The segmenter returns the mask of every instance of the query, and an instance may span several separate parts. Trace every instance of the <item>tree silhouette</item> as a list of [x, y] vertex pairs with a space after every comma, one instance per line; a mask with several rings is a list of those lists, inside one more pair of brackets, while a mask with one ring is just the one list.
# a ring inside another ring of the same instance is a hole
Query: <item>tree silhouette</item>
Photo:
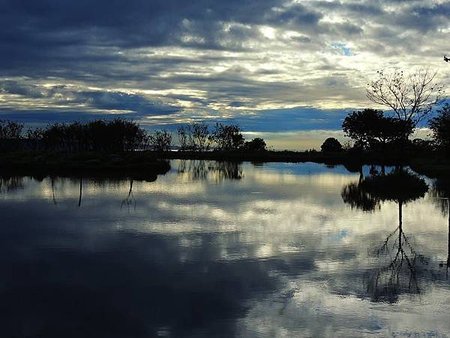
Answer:
[[373, 211], [376, 207], [380, 208], [380, 201], [395, 201], [398, 205], [398, 226], [386, 238], [382, 245], [375, 252], [375, 256], [382, 264], [368, 273], [366, 277], [367, 291], [373, 301], [397, 302], [399, 294], [406, 293], [421, 293], [417, 275], [421, 263], [426, 263], [424, 258], [416, 252], [403, 228], [403, 206], [407, 203], [423, 197], [428, 190], [426, 182], [416, 175], [402, 169], [396, 169], [390, 174], [375, 174], [365, 178], [358, 183], [350, 184], [343, 188], [342, 197], [344, 202], [365, 211]]
[[237, 150], [244, 145], [244, 138], [241, 131], [240, 127], [237, 125], [225, 125], [217, 122], [211, 135], [211, 139], [216, 145], [216, 150], [227, 151]]
[[443, 87], [435, 82], [436, 72], [431, 72], [427, 69], [421, 69], [407, 75], [402, 71], [394, 71], [390, 73], [386, 73], [383, 71], [378, 71], [378, 78], [369, 84], [366, 93], [368, 98], [373, 102], [387, 107], [392, 110], [397, 118], [406, 122], [412, 123], [413, 127], [430, 112], [435, 104], [439, 102], [443, 91]]
[[446, 104], [444, 107], [439, 110], [437, 116], [433, 118], [429, 121], [429, 126], [433, 133], [433, 137], [436, 143], [446, 151], [450, 156], [450, 105]]
[[399, 141], [405, 134], [410, 135], [413, 130], [413, 124], [409, 121], [405, 121], [390, 117], [385, 117], [382, 111], [371, 109], [365, 109], [361, 111], [355, 111], [347, 115], [344, 120], [342, 126], [343, 130], [347, 136], [354, 140], [357, 147], [361, 148], [372, 149], [380, 148], [385, 151], [387, 144], [395, 141]]
[[164, 130], [158, 130], [160, 131], [156, 131], [149, 136], [149, 141], [154, 150], [160, 152], [166, 152], [170, 150], [172, 142], [172, 136], [168, 131]]
[[252, 152], [261, 152], [266, 150], [266, 142], [261, 138], [255, 138], [250, 141], [245, 142], [243, 146], [243, 148], [245, 151]]
[[8, 151], [18, 149], [19, 143], [22, 136], [23, 124], [12, 121], [6, 120], [0, 120], [0, 151]]
[[204, 151], [208, 150], [211, 142], [210, 137], [210, 133], [208, 125], [204, 123], [193, 122], [193, 123], [186, 125], [178, 127], [177, 131], [178, 135], [178, 139], [180, 144], [180, 150], [185, 151], [185, 150], [198, 151]]
[[329, 137], [331, 138], [327, 138], [321, 146], [321, 151], [324, 152], [338, 152], [342, 151], [342, 146], [340, 142], [335, 138]]
[[32, 137], [32, 141], [36, 143], [41, 141], [43, 148], [48, 150], [70, 152], [84, 152], [88, 151], [107, 152], [115, 152], [132, 151], [138, 148], [142, 148], [146, 141], [146, 133], [134, 122], [118, 118], [110, 121], [97, 120], [86, 123], [75, 122], [67, 124], [55, 123], [35, 132], [30, 131], [28, 135]]

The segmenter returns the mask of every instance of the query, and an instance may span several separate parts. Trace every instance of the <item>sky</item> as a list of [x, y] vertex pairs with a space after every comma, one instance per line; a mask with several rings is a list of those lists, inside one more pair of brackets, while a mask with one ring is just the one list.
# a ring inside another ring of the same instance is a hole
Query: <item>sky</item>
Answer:
[[327, 136], [342, 138], [340, 128], [345, 115], [354, 110], [373, 106], [366, 96], [367, 83], [376, 78], [377, 70], [402, 70], [411, 72], [424, 66], [437, 73], [437, 80], [447, 88], [449, 83], [450, 64], [443, 61], [443, 55], [450, 54], [450, 1], [410, 0], [315, 1], [277, 0], [126, 0], [39, 0], [0, 0], [0, 118], [20, 120], [30, 126], [48, 123], [120, 116], [135, 120], [146, 128], [175, 130], [178, 125], [195, 121], [237, 123], [243, 128], [246, 137], [264, 137], [273, 149], [299, 149], [318, 148]]

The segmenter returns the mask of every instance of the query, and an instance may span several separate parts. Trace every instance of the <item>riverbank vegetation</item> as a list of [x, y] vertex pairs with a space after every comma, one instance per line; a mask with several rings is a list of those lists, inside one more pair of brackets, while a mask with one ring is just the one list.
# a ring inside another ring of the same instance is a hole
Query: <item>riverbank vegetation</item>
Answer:
[[125, 176], [129, 173], [134, 176], [148, 173], [152, 175], [165, 172], [170, 169], [167, 159], [183, 159], [266, 162], [311, 162], [324, 163], [329, 165], [342, 164], [350, 168], [357, 168], [364, 164], [409, 165], [418, 171], [433, 176], [448, 175], [450, 164], [448, 153], [448, 125], [450, 107], [445, 106], [429, 124], [434, 136], [432, 140], [409, 140], [399, 136], [405, 128], [405, 123], [386, 116], [380, 111], [369, 109], [351, 113], [344, 119], [343, 130], [353, 142], [351, 146], [347, 144], [342, 146], [337, 139], [332, 138], [326, 139], [320, 151], [311, 150], [302, 152], [288, 151], [272, 151], [267, 149], [266, 143], [261, 137], [246, 141], [239, 126], [233, 125], [216, 124], [211, 127], [203, 123], [194, 123], [179, 127], [175, 135], [165, 130], [155, 131], [148, 133], [135, 122], [119, 119], [108, 121], [98, 120], [83, 124], [78, 122], [66, 124], [53, 124], [45, 128], [25, 130], [24, 125], [11, 121], [0, 121], [0, 168], [2, 172], [54, 174], [70, 174], [109, 173]]
[[261, 138], [246, 140], [239, 125], [218, 123], [211, 125], [201, 122], [180, 125], [176, 131], [159, 130], [148, 132], [135, 122], [119, 118], [111, 120], [96, 120], [89, 122], [55, 123], [45, 127], [26, 130], [23, 124], [12, 121], [0, 121], [0, 171], [17, 170], [51, 172], [93, 172], [149, 172], [163, 173], [168, 170], [167, 159], [196, 159], [225, 161], [282, 162], [316, 162], [330, 164], [343, 164], [350, 168], [356, 168], [364, 164], [409, 165], [418, 171], [433, 176], [448, 175], [450, 167], [450, 105], [442, 106], [428, 124], [432, 134], [432, 139], [410, 139], [419, 122], [430, 114], [434, 105], [439, 102], [443, 87], [434, 83], [435, 74], [425, 71], [420, 71], [408, 77], [401, 72], [389, 74], [379, 72], [379, 78], [371, 83], [367, 90], [367, 96], [372, 102], [389, 107], [389, 113], [369, 108], [349, 113], [343, 121], [342, 130], [351, 141], [343, 145], [335, 138], [325, 139], [320, 151], [311, 150], [303, 152], [267, 150], [266, 142]]

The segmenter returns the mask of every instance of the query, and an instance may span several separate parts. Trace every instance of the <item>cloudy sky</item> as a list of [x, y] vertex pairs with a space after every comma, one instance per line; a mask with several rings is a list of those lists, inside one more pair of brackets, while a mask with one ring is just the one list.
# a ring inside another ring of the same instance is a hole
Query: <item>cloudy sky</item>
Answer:
[[181, 123], [202, 120], [207, 122], [228, 121], [239, 123], [247, 134], [265, 136], [275, 148], [306, 148], [316, 146], [319, 139], [338, 134], [343, 117], [351, 110], [371, 106], [365, 95], [366, 85], [380, 69], [412, 70], [423, 66], [437, 72], [439, 80], [445, 85], [449, 83], [450, 64], [443, 62], [443, 55], [450, 52], [450, 1], [412, 0], [315, 1], [277, 0], [126, 0], [80, 0], [76, 1], [62, 0], [0, 0], [0, 113], [3, 118], [15, 118], [34, 125], [51, 121], [84, 120], [94, 117], [125, 115], [138, 121], [148, 128], [174, 128]]

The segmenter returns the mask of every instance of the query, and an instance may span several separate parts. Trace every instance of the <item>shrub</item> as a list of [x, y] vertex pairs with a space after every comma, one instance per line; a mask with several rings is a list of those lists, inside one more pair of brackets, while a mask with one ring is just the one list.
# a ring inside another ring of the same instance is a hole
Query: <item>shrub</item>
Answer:
[[329, 137], [331, 138], [327, 138], [321, 146], [321, 151], [324, 152], [338, 152], [342, 151], [342, 146], [340, 142], [335, 138]]

